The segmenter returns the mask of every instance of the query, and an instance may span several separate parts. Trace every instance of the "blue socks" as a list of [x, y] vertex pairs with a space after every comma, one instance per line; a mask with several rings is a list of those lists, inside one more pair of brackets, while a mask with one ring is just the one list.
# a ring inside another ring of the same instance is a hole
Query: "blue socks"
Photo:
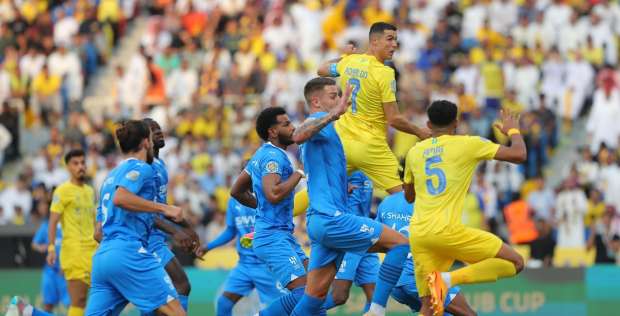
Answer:
[[182, 295], [179, 294], [178, 298], [185, 312], [189, 311], [188, 310], [188, 300], [189, 300], [188, 296]]
[[273, 302], [266, 308], [260, 311], [259, 316], [289, 316], [297, 304], [304, 294], [305, 286], [293, 289], [290, 294], [283, 296], [277, 300]]
[[54, 316], [54, 315], [38, 309], [33, 307], [32, 316]]
[[327, 310], [334, 308], [336, 305], [333, 298], [333, 293], [330, 291], [327, 295], [327, 296], [324, 302], [323, 307]]
[[406, 259], [409, 252], [409, 246], [405, 244], [401, 245], [398, 245], [387, 252], [384, 260], [380, 268], [378, 279], [376, 283], [376, 287], [373, 296], [372, 303], [374, 303], [385, 307], [392, 289], [399, 279]]
[[370, 302], [367, 302], [365, 305], [363, 312], [364, 313], [368, 312], [370, 307]]
[[216, 315], [219, 316], [228, 316], [232, 315], [232, 311], [235, 304], [235, 303], [231, 301], [227, 296], [221, 295], [218, 300], [217, 303], [217, 310]]
[[321, 310], [323, 306], [325, 300], [317, 298], [304, 294], [303, 296], [291, 314], [291, 316], [300, 316], [313, 315], [317, 315], [321, 314]]

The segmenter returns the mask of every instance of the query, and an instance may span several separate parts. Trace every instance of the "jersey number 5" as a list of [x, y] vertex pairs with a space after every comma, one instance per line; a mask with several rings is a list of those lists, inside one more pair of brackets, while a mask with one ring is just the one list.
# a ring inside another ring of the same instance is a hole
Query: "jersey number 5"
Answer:
[[357, 111], [357, 105], [356, 98], [361, 86], [360, 80], [356, 78], [350, 78], [347, 83], [353, 87], [353, 89], [351, 93], [352, 113], [356, 113]]
[[429, 177], [436, 176], [438, 184], [439, 185], [435, 186], [431, 178], [426, 178], [426, 185], [428, 193], [432, 195], [438, 195], [444, 192], [446, 188], [446, 178], [445, 174], [443, 170], [439, 168], [433, 168], [432, 165], [438, 163], [442, 161], [440, 156], [432, 156], [434, 157], [427, 158], [425, 162], [425, 174]]

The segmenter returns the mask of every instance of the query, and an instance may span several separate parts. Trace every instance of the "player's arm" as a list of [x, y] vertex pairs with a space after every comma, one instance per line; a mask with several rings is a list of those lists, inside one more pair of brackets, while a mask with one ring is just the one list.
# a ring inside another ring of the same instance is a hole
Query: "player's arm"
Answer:
[[230, 199], [227, 206], [226, 215], [226, 229], [217, 237], [213, 241], [209, 242], [206, 246], [202, 248], [203, 253], [207, 252], [214, 249], [226, 244], [232, 240], [237, 236], [238, 232], [237, 228], [235, 224], [235, 209], [236, 205], [234, 200]]
[[299, 181], [303, 178], [303, 174], [300, 172], [294, 172], [286, 181], [282, 182], [279, 174], [275, 173], [271, 173], [264, 175], [262, 179], [262, 183], [263, 191], [267, 200], [271, 203], [275, 204], [281, 202], [285, 198], [292, 192], [293, 192]]
[[178, 244], [187, 252], [191, 253], [195, 252], [197, 246], [199, 248], [199, 243], [195, 237], [188, 233], [186, 229], [182, 227], [176, 225], [172, 223], [167, 220], [160, 217], [155, 217], [154, 220], [155, 227], [163, 231], [172, 236], [173, 240]]
[[94, 235], [93, 236], [94, 240], [98, 242], [100, 244], [103, 237], [102, 226], [101, 222], [96, 222], [95, 225]]
[[257, 201], [255, 197], [251, 192], [252, 184], [252, 180], [250, 174], [245, 170], [243, 170], [232, 185], [230, 193], [232, 197], [238, 201], [243, 205], [255, 209], [257, 206]]
[[113, 202], [114, 206], [120, 207], [127, 210], [132, 211], [139, 212], [160, 213], [167, 217], [172, 219], [175, 221], [180, 221], [183, 217], [182, 209], [176, 206], [160, 203], [145, 199], [133, 193], [126, 188], [119, 185], [114, 195]]
[[45, 232], [43, 230], [43, 225], [41, 225], [35, 234], [35, 236], [33, 237], [31, 245], [32, 249], [40, 253], [46, 253], [47, 249], [48, 243], [45, 242], [45, 237], [46, 239]]
[[317, 74], [322, 77], [337, 77], [340, 75], [337, 70], [337, 65], [342, 59], [348, 55], [356, 52], [356, 48], [353, 44], [348, 44], [342, 52], [343, 54], [341, 57], [329, 60], [321, 64], [317, 70]]
[[398, 130], [406, 133], [415, 135], [421, 139], [425, 139], [430, 137], [430, 132], [428, 129], [419, 127], [412, 123], [399, 111], [397, 101], [383, 103], [383, 108], [387, 123], [392, 127]]
[[495, 125], [502, 133], [509, 136], [511, 141], [510, 147], [501, 145], [493, 158], [496, 160], [505, 161], [513, 163], [523, 163], [527, 158], [527, 152], [524, 140], [519, 130], [519, 115], [508, 110], [502, 110], [501, 115], [501, 123]]
[[409, 150], [409, 151], [405, 159], [404, 167], [405, 166], [403, 181], [403, 186], [405, 194], [405, 199], [410, 203], [414, 203], [416, 195], [414, 181], [415, 181], [414, 177], [413, 172], [409, 166], [409, 162], [413, 161], [412, 155], [413, 157], [413, 148]]
[[[60, 220], [61, 215], [64, 210], [64, 206], [62, 198], [60, 192], [54, 191], [52, 202], [50, 206], [50, 214], [48, 222], [48, 241], [56, 241], [57, 227]], [[47, 256], [46, 260], [51, 267], [55, 264], [57, 257], [56, 259], [55, 242], [49, 242], [47, 249]]]
[[299, 126], [295, 130], [292, 137], [293, 141], [298, 144], [304, 143], [318, 133], [331, 122], [337, 120], [340, 116], [346, 112], [348, 105], [348, 101], [352, 91], [352, 87], [348, 84], [345, 92], [337, 106], [332, 109], [328, 114], [320, 118], [308, 118]]

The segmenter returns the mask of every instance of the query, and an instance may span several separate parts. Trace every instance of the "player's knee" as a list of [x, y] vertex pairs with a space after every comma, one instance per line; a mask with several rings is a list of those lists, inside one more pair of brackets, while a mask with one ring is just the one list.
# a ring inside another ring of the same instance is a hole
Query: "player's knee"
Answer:
[[349, 297], [349, 292], [347, 291], [336, 291], [338, 292], [333, 292], [333, 297], [334, 303], [336, 306], [343, 305], [346, 303]]

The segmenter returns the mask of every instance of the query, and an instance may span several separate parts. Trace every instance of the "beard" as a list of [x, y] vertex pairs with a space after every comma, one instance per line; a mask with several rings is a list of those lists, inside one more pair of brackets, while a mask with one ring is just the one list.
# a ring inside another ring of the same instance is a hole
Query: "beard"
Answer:
[[146, 162], [149, 164], [151, 164], [154, 160], [154, 156], [153, 149], [151, 148], [148, 149], [150, 150], [147, 150]]
[[280, 134], [279, 136], [278, 134], [278, 139], [281, 144], [285, 146], [288, 146], [293, 144], [294, 142], [291, 136], [288, 136]]
[[159, 141], [154, 142], [154, 146], [156, 149], [160, 149], [164, 147], [165, 147], [165, 143], [164, 139], [160, 139], [162, 140], [157, 140]]

